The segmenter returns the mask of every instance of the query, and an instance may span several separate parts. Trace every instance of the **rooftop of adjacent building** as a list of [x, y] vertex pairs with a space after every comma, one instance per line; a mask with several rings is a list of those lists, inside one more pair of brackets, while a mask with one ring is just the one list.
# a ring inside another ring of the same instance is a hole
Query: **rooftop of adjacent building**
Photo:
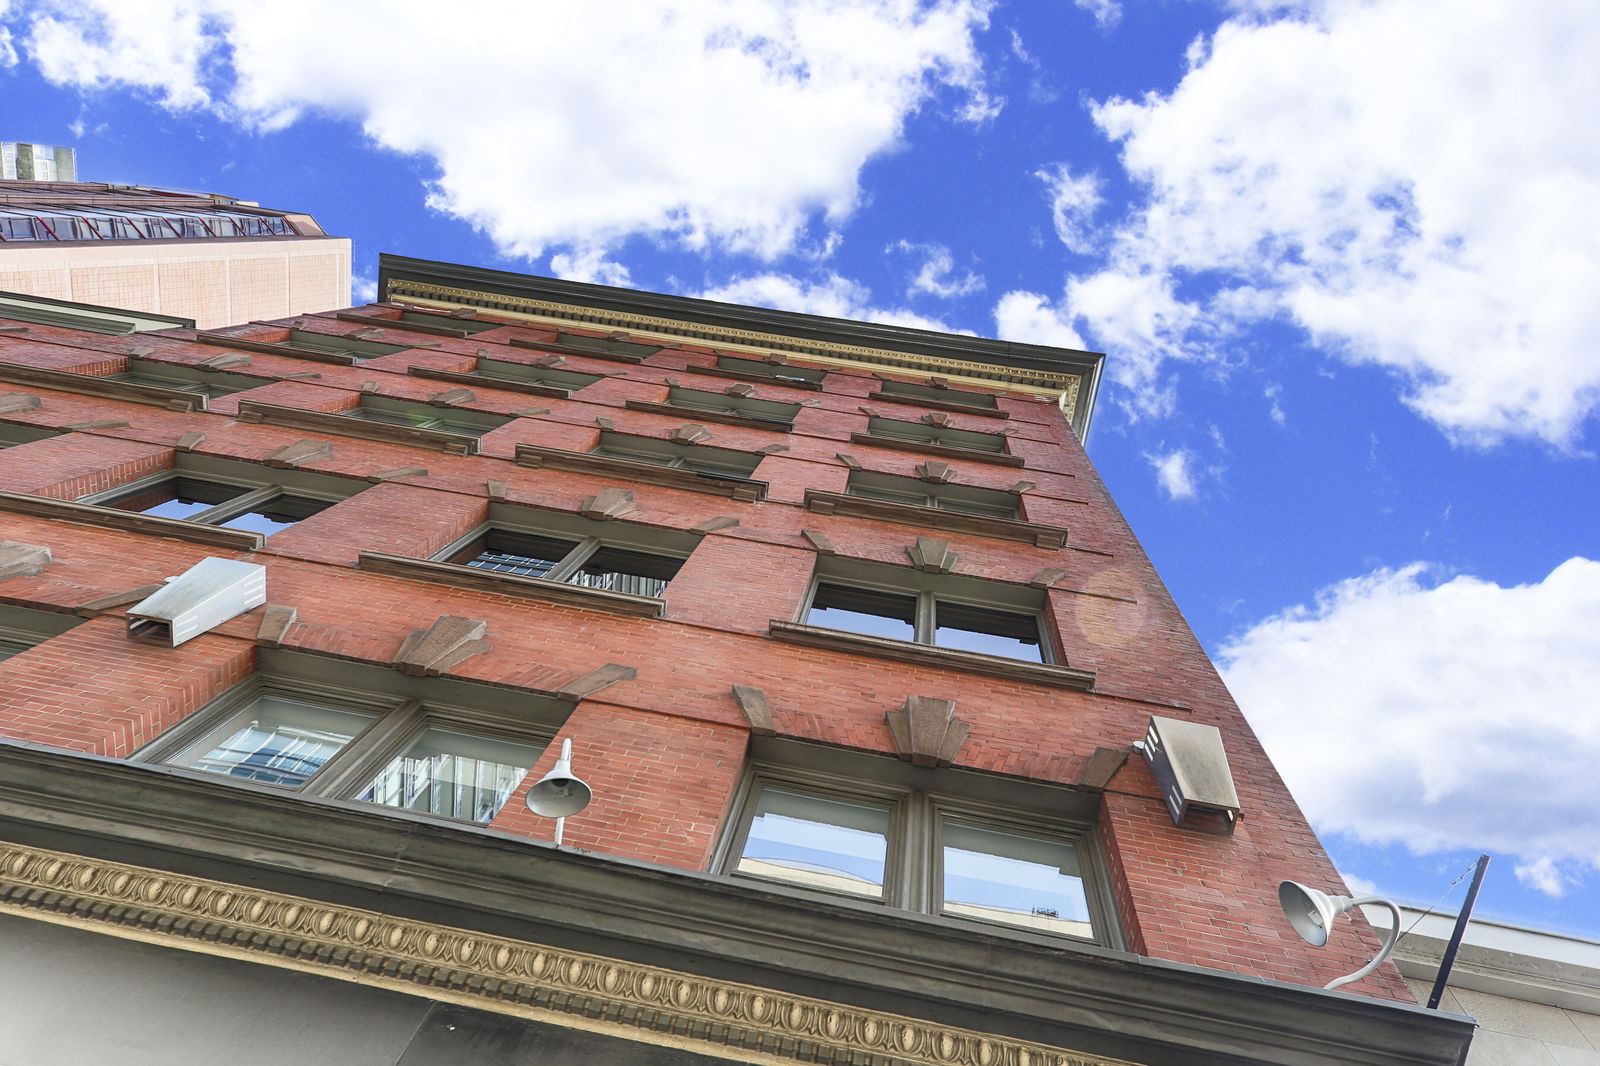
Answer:
[[0, 243], [60, 243], [77, 242], [207, 240], [324, 237], [328, 235], [310, 214], [261, 207], [259, 203], [218, 194], [111, 183], [8, 180], [0, 183]]

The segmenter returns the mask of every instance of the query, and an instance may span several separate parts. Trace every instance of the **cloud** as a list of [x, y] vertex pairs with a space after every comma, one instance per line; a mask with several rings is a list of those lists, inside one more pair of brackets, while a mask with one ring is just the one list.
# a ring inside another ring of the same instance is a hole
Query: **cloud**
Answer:
[[1050, 305], [1047, 297], [1026, 291], [1014, 291], [1004, 295], [997, 304], [994, 313], [997, 338], [1082, 350], [1088, 347], [1069, 321]]
[[901, 239], [884, 250], [920, 256], [922, 260], [908, 287], [906, 295], [910, 298], [920, 293], [947, 299], [980, 291], [985, 285], [984, 278], [969, 271], [957, 276], [953, 256], [946, 246], [935, 243], [915, 243]]
[[366, 274], [356, 274], [352, 277], [351, 298], [353, 305], [361, 305], [376, 302], [378, 290], [377, 279], [374, 275]]
[[429, 205], [481, 228], [508, 255], [535, 257], [552, 248], [584, 257], [637, 234], [695, 249], [722, 249], [773, 257], [797, 245], [817, 218], [837, 222], [857, 207], [859, 171], [867, 161], [895, 147], [908, 115], [932, 104], [959, 121], [984, 122], [1000, 105], [986, 94], [974, 34], [987, 23], [989, 0], [682, 0], [670, 6], [636, 0], [600, 5], [508, 5], [469, 0], [446, 16], [422, 0], [388, 3], [378, 19], [366, 7], [289, 0], [267, 5], [237, 0], [38, 0], [21, 36], [34, 63], [52, 81], [86, 88], [135, 87], [172, 109], [205, 108], [262, 130], [282, 128], [309, 111], [353, 119], [380, 148], [425, 158], [438, 169], [426, 192]]
[[1034, 176], [1044, 182], [1049, 193], [1054, 227], [1059, 239], [1071, 251], [1081, 253], [1093, 252], [1096, 242], [1090, 219], [1103, 202], [1099, 181], [1094, 175], [1074, 175], [1067, 164], [1056, 163], [1036, 171]]
[[1156, 472], [1159, 486], [1171, 500], [1194, 499], [1197, 494], [1196, 478], [1193, 469], [1194, 455], [1186, 449], [1176, 449], [1164, 454], [1146, 453], [1145, 458]]
[[1537, 583], [1506, 587], [1464, 575], [1442, 580], [1424, 564], [1376, 571], [1323, 589], [1313, 605], [1295, 607], [1263, 620], [1228, 642], [1217, 656], [1225, 679], [1294, 793], [1318, 829], [1370, 843], [1402, 844], [1418, 854], [1448, 849], [1492, 850], [1520, 858], [1518, 878], [1553, 895], [1582, 869], [1600, 868], [1600, 810], [1594, 803], [1595, 769], [1600, 762], [1600, 563], [1575, 556]]
[[1121, 5], [1117, 0], [1073, 0], [1076, 6], [1090, 13], [1094, 18], [1098, 26], [1105, 30], [1115, 26], [1120, 20], [1122, 12]]
[[834, 273], [827, 273], [818, 280], [807, 280], [785, 274], [767, 273], [746, 276], [696, 294], [703, 299], [765, 307], [828, 317], [877, 322], [945, 332], [961, 332], [939, 321], [908, 310], [883, 308], [874, 306], [871, 293], [865, 286]]
[[1347, 363], [1380, 366], [1396, 376], [1406, 403], [1456, 441], [1483, 446], [1520, 436], [1574, 449], [1583, 424], [1600, 406], [1600, 300], [1600, 127], [1574, 118], [1591, 110], [1600, 24], [1584, 0], [1559, 0], [1527, 7], [1474, 1], [1453, 6], [1447, 19], [1432, 0], [1308, 0], [1304, 4], [1250, 3], [1190, 51], [1191, 68], [1171, 93], [1099, 102], [1092, 111], [1143, 196], [1116, 228], [1103, 264], [1070, 280], [1057, 311], [1120, 355], [1122, 382], [1145, 399], [1165, 396], [1160, 374], [1174, 361], [1229, 359], [1235, 332], [1268, 321], [1289, 321]]

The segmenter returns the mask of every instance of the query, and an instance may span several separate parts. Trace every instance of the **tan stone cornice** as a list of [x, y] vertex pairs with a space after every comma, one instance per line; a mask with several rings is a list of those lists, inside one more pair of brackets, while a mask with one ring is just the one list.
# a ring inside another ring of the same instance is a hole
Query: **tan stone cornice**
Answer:
[[811, 364], [867, 370], [890, 369], [911, 377], [944, 376], [954, 383], [981, 388], [998, 389], [1051, 398], [1073, 419], [1083, 378], [1076, 374], [1001, 366], [993, 364], [819, 340], [804, 339], [771, 333], [470, 289], [414, 280], [393, 279], [384, 295], [388, 299], [446, 311], [461, 308], [491, 311], [497, 315], [543, 325], [625, 329], [631, 337], [671, 344], [692, 343], [759, 357], [774, 352]]
[[0, 911], [185, 950], [278, 966], [608, 1035], [751, 1063], [824, 1062], [849, 1066], [1135, 1066], [1126, 1062], [783, 992], [184, 875], [0, 842]]

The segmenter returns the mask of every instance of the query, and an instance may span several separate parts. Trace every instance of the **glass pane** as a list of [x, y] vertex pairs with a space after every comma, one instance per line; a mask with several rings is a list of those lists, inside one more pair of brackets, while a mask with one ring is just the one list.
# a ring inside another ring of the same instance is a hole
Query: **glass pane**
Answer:
[[1084, 937], [1094, 936], [1076, 846], [1069, 842], [1038, 838], [948, 822], [943, 825], [943, 913], [1010, 923], [1044, 931]]
[[935, 501], [936, 506], [948, 510], [977, 515], [1010, 519], [1016, 517], [1017, 509], [1013, 501], [996, 502], [988, 499], [977, 499], [954, 497], [938, 497]]
[[915, 639], [916, 597], [823, 584], [819, 586], [806, 619], [807, 624], [843, 630], [856, 633], [909, 641]]
[[497, 530], [492, 530], [450, 561], [482, 569], [531, 577], [543, 577], [577, 547], [577, 542]]
[[169, 478], [161, 483], [109, 501], [107, 506], [158, 517], [185, 519], [250, 491], [244, 487], [226, 485], [185, 478]]
[[28, 645], [19, 642], [0, 640], [0, 661], [3, 661], [18, 654], [27, 649]]
[[402, 754], [385, 766], [356, 798], [369, 802], [487, 824], [502, 808], [542, 752], [541, 746], [465, 734], [431, 726]]
[[921, 506], [929, 505], [930, 497], [926, 493], [911, 491], [901, 491], [869, 484], [852, 482], [849, 487], [850, 494], [872, 499]]
[[223, 527], [262, 533], [269, 535], [291, 527], [300, 521], [327, 508], [330, 504], [297, 496], [281, 495], [270, 503], [254, 510], [244, 512], [221, 523]]
[[215, 728], [172, 760], [173, 765], [298, 788], [370, 722], [376, 715], [340, 710], [266, 694]]
[[936, 605], [935, 645], [1016, 659], [1044, 662], [1037, 618], [1030, 616], [942, 602]]
[[569, 578], [569, 582], [587, 587], [644, 596], [659, 596], [682, 565], [682, 559], [658, 556], [647, 553], [608, 547], [597, 551]]
[[884, 808], [765, 788], [756, 802], [749, 832], [736, 870], [835, 891], [882, 898], [890, 811]]
[[343, 413], [351, 417], [372, 421], [418, 428], [435, 428], [440, 421], [437, 415], [432, 409], [424, 407], [416, 407], [393, 409], [363, 405]]

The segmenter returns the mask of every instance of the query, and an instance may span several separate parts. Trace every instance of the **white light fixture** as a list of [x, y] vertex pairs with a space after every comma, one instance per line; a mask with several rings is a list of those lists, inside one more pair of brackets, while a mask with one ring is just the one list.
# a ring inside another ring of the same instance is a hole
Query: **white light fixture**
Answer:
[[1294, 930], [1308, 943], [1320, 947], [1327, 943], [1334, 919], [1359, 905], [1372, 904], [1387, 907], [1392, 912], [1393, 922], [1385, 942], [1378, 954], [1366, 965], [1355, 972], [1329, 982], [1323, 987], [1333, 989], [1366, 977], [1381, 964], [1393, 948], [1400, 934], [1401, 920], [1398, 906], [1388, 899], [1372, 896], [1354, 898], [1328, 894], [1293, 881], [1285, 880], [1279, 886], [1280, 905]]
[[586, 808], [593, 799], [592, 790], [585, 782], [573, 775], [571, 768], [571, 739], [564, 737], [560, 756], [554, 768], [529, 789], [525, 799], [528, 809], [538, 816], [557, 818], [555, 842], [558, 847], [562, 844], [565, 818]]

